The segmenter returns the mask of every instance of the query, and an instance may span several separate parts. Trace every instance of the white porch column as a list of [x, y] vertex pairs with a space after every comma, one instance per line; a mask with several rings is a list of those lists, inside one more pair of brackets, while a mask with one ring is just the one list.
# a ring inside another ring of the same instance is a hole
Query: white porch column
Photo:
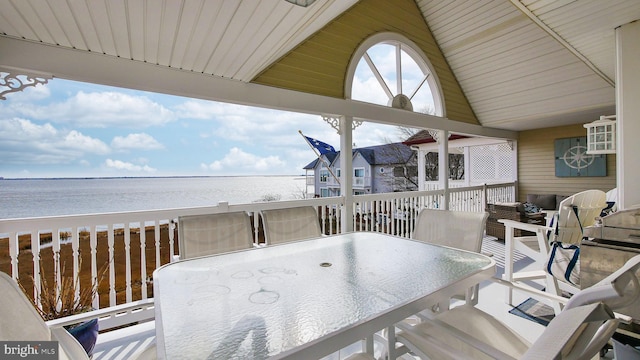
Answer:
[[423, 149], [419, 148], [417, 149], [418, 165], [418, 191], [422, 191], [426, 190], [426, 158], [425, 160], [426, 153]]
[[342, 116], [340, 119], [340, 161], [340, 167], [342, 170], [342, 175], [340, 179], [340, 184], [341, 194], [345, 200], [345, 205], [341, 214], [341, 232], [343, 233], [353, 231], [353, 194], [352, 185], [353, 181], [352, 148], [352, 125], [353, 121], [352, 117]]
[[640, 86], [640, 37], [640, 22], [636, 21], [616, 28], [616, 53], [617, 57], [616, 78], [616, 104], [617, 126], [617, 175], [618, 209], [627, 209], [640, 204], [640, 162], [637, 157], [640, 152], [640, 143], [637, 138], [640, 133]]
[[468, 146], [464, 146], [463, 150], [464, 168], [464, 183], [466, 187], [472, 186], [471, 185], [470, 179], [471, 175], [471, 162], [470, 147]]
[[449, 165], [448, 146], [448, 142], [449, 132], [445, 130], [438, 130], [438, 142], [439, 146], [438, 157], [438, 165], [439, 163], [438, 172], [439, 183], [441, 189], [444, 189], [444, 201], [441, 207], [442, 209], [447, 210], [449, 209]]

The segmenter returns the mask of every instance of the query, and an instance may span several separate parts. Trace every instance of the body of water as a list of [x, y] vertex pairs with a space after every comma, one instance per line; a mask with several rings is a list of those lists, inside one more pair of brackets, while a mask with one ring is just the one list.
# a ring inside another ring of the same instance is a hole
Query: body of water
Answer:
[[302, 199], [306, 187], [304, 176], [248, 176], [246, 177], [181, 177], [141, 178], [100, 178], [78, 179], [0, 179], [0, 219], [128, 211], [162, 209], [201, 206], [212, 206], [223, 200], [233, 204], [249, 203], [269, 199], [285, 200]]

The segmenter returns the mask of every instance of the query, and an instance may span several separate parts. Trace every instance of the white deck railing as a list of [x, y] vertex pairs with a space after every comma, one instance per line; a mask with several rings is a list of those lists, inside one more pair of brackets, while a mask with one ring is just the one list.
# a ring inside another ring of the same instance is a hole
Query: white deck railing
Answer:
[[[104, 281], [108, 281], [108, 291], [101, 286], [93, 304], [94, 308], [111, 307], [151, 297], [150, 293], [153, 270], [171, 261], [176, 253], [176, 225], [178, 216], [239, 211], [246, 211], [252, 216], [254, 228], [254, 241], [257, 245], [265, 240], [258, 214], [261, 210], [305, 206], [316, 206], [323, 233], [330, 234], [340, 233], [342, 212], [345, 206], [344, 197], [322, 198], [232, 205], [223, 202], [215, 206], [83, 215], [61, 216], [0, 220], [0, 247], [9, 246], [1, 251], [9, 254], [9, 262], [0, 263], [0, 270], [8, 273], [25, 284], [33, 280], [33, 297], [38, 298], [40, 291], [41, 268], [47, 274], [59, 274], [52, 287], [59, 289], [61, 268], [69, 261], [72, 265], [74, 278], [82, 273], [81, 287], [96, 284], [101, 266], [108, 263], [108, 269]], [[419, 210], [423, 208], [444, 208], [445, 190], [431, 190], [354, 196], [352, 224], [354, 231], [374, 231], [410, 237]], [[515, 201], [515, 183], [500, 184], [448, 189], [448, 206], [450, 210], [483, 212], [487, 203]], [[81, 254], [89, 264], [82, 264]]]

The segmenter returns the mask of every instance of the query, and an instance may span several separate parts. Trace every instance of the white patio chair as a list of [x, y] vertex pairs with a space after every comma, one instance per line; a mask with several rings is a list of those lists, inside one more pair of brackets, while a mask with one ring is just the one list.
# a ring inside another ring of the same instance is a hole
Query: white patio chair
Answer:
[[[413, 239], [435, 244], [480, 253], [487, 220], [490, 213], [484, 212], [470, 212], [429, 209], [420, 209], [412, 235]], [[453, 299], [463, 299], [467, 303], [473, 305], [477, 304], [478, 298], [479, 284], [466, 290], [464, 294], [454, 295]], [[423, 311], [423, 313], [444, 311], [450, 308], [450, 299], [436, 304]], [[420, 316], [416, 315], [403, 320], [405, 324], [414, 324], [420, 321]], [[383, 344], [386, 344], [386, 329], [384, 329], [381, 336], [375, 335], [375, 339]], [[383, 355], [386, 355], [386, 346], [384, 346]]]
[[[587, 190], [573, 195], [565, 199], [560, 203], [558, 212], [553, 214], [554, 220], [545, 225], [537, 225], [505, 219], [497, 220], [504, 224], [506, 236], [505, 241], [505, 269], [503, 279], [512, 282], [519, 282], [527, 280], [541, 279], [545, 281], [545, 291], [560, 296], [560, 287], [557, 279], [545, 270], [545, 264], [549, 258], [550, 242], [559, 241], [565, 244], [579, 245], [583, 237], [583, 228], [593, 225], [602, 210], [607, 206], [605, 192], [598, 190]], [[535, 261], [535, 270], [515, 272], [513, 270], [515, 249]], [[514, 237], [514, 228], [534, 232], [534, 236]], [[562, 288], [571, 293], [576, 293], [579, 289], [578, 287], [563, 281]], [[554, 309], [557, 315], [560, 311], [562, 306], [557, 302], [542, 298], [541, 300], [549, 303]], [[510, 287], [507, 293], [507, 303], [512, 304], [512, 290]]]
[[[443, 313], [440, 313], [413, 326], [399, 325], [402, 329], [395, 337], [401, 345], [397, 350], [401, 353], [409, 351], [422, 358], [437, 359], [525, 359], [529, 358], [544, 359], [554, 359], [562, 352], [564, 359], [589, 359], [604, 346], [617, 327], [617, 322], [609, 309], [620, 309], [638, 301], [640, 294], [640, 254], [626, 262], [622, 267], [593, 286], [579, 292], [571, 298], [562, 312], [552, 320], [540, 337], [532, 345], [515, 331], [489, 314], [469, 304], [462, 305]], [[359, 354], [348, 359], [371, 359], [369, 355]]]
[[180, 259], [184, 259], [238, 250], [247, 249], [253, 247], [253, 241], [250, 218], [246, 212], [231, 212], [227, 213], [182, 216], [178, 218], [178, 234]]
[[[431, 209], [422, 209], [419, 213], [413, 233], [412, 238], [418, 240], [434, 244], [480, 253], [486, 225], [489, 214], [486, 212], [469, 212]], [[466, 295], [468, 302], [477, 303], [478, 284], [476, 286], [468, 291]]]
[[422, 209], [419, 213], [413, 233], [412, 238], [430, 243], [452, 247], [459, 249], [476, 252], [480, 252], [487, 219], [489, 215], [487, 212], [473, 212], [455, 211], [431, 209]]
[[71, 359], [76, 360], [89, 359], [83, 347], [63, 328], [49, 328], [26, 296], [15, 281], [6, 273], [0, 272], [0, 313], [0, 340], [5, 341], [58, 341], [58, 351], [60, 359]]
[[565, 310], [553, 319], [535, 343], [531, 345], [516, 333], [491, 316], [469, 305], [464, 305], [439, 315], [436, 319], [426, 321], [398, 333], [397, 340], [406, 346], [413, 353], [424, 359], [554, 359], [564, 358], [571, 359], [588, 359], [599, 353], [616, 330], [618, 323], [610, 309], [604, 303], [595, 303]]
[[264, 228], [265, 238], [267, 245], [277, 244], [292, 241], [320, 237], [322, 234], [317, 213], [313, 206], [300, 207], [280, 209], [262, 210], [261, 212]]

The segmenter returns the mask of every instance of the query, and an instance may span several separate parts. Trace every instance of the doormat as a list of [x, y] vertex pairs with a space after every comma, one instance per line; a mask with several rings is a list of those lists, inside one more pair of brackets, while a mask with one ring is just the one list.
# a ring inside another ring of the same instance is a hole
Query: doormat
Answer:
[[552, 319], [556, 316], [552, 307], [532, 298], [528, 298], [528, 299], [511, 309], [509, 312], [510, 313], [523, 318], [533, 321], [542, 325], [547, 326]]

